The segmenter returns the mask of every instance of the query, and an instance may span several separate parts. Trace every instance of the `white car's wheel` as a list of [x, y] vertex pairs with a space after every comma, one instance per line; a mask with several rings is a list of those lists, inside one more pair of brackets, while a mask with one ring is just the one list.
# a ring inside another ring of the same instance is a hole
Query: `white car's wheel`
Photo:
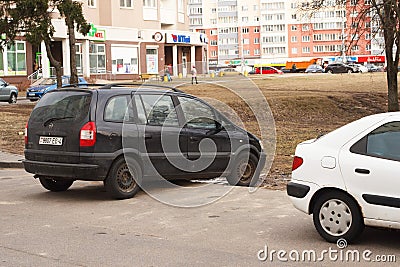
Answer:
[[350, 242], [353, 240], [363, 231], [364, 227], [363, 218], [358, 205], [353, 199], [346, 194], [338, 191], [332, 191], [324, 194], [316, 200], [313, 211], [313, 218], [316, 229], [323, 238], [330, 242], [336, 242], [338, 239], [343, 238]]

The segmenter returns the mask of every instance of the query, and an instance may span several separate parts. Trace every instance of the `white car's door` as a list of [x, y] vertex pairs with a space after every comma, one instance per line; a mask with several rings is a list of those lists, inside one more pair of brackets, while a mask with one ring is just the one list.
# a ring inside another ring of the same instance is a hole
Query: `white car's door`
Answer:
[[352, 194], [357, 200], [361, 206], [364, 218], [396, 222], [400, 222], [400, 121], [394, 121], [392, 122], [387, 122], [369, 133], [365, 133], [364, 137], [358, 141], [350, 142], [342, 148], [339, 157], [339, 162], [341, 170], [348, 192]]

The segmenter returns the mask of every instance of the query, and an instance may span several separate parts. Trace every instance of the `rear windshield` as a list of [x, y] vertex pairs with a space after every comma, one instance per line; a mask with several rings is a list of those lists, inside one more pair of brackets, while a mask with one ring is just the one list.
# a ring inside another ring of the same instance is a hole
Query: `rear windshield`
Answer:
[[45, 122], [49, 120], [57, 120], [80, 121], [87, 117], [89, 113], [91, 98], [92, 94], [89, 92], [79, 92], [63, 91], [54, 92], [48, 93], [40, 100], [33, 110], [30, 117], [31, 121], [36, 122]]

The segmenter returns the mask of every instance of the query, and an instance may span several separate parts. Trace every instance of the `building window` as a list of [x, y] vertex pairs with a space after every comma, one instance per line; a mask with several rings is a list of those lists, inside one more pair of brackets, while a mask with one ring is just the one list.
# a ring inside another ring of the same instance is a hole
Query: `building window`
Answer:
[[249, 33], [249, 28], [242, 28], [242, 33]]
[[309, 25], [307, 24], [303, 24], [302, 27], [302, 31], [308, 31], [309, 29]]
[[297, 26], [293, 25], [291, 27], [291, 31], [297, 31]]
[[157, 1], [155, 0], [143, 0], [143, 6], [146, 7], [151, 7], [156, 8], [157, 6]]
[[217, 35], [217, 30], [210, 30], [210, 35]]
[[[7, 75], [25, 75], [27, 74], [26, 63], [26, 53], [25, 42], [20, 42], [16, 41], [15, 43], [7, 45], [7, 65], [8, 70]], [[5, 68], [6, 66], [3, 66], [3, 67], [5, 73]]]
[[302, 42], [310, 42], [310, 36], [302, 36]]
[[242, 17], [242, 22], [248, 22], [248, 17]]
[[297, 36], [292, 36], [291, 38], [291, 42], [297, 42]]
[[75, 44], [76, 50], [76, 57], [75, 55], [76, 61], [76, 66], [78, 74], [81, 75], [83, 74], [82, 69], [82, 62], [83, 56], [82, 49], [82, 45], [81, 43], [77, 43]]
[[217, 51], [216, 50], [212, 50], [211, 53], [211, 57], [217, 57]]
[[255, 49], [254, 51], [254, 55], [260, 55], [260, 49]]
[[260, 32], [260, 28], [259, 27], [255, 27], [254, 29], [254, 33], [259, 33]]
[[88, 7], [93, 8], [97, 7], [96, 6], [96, 0], [88, 0], [87, 3]]
[[310, 53], [310, 47], [302, 47], [302, 52], [305, 53]]
[[210, 46], [217, 46], [218, 44], [217, 40], [210, 40]]
[[132, 8], [132, 0], [120, 0], [120, 7], [123, 8]]
[[297, 48], [292, 48], [292, 54], [297, 54], [298, 50]]
[[260, 39], [258, 38], [254, 38], [254, 44], [259, 44], [260, 43]]
[[90, 73], [105, 73], [106, 71], [106, 57], [105, 44], [97, 44], [91, 43], [89, 47], [90, 68]]
[[366, 47], [366, 51], [371, 51], [371, 44], [367, 44]]

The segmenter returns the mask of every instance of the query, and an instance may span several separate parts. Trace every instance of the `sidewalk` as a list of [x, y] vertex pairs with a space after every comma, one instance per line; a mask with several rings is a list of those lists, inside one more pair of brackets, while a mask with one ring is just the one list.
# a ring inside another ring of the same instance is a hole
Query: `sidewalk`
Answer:
[[0, 151], [0, 168], [23, 168], [22, 160], [24, 159], [24, 156], [10, 153], [6, 152]]

